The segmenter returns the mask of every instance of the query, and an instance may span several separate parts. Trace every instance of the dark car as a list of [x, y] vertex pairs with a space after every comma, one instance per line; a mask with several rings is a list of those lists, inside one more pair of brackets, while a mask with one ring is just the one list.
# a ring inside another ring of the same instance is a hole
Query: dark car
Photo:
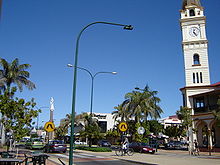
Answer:
[[147, 143], [133, 142], [129, 144], [129, 148], [132, 148], [135, 152], [148, 153], [154, 154], [156, 150], [155, 148], [150, 147]]
[[48, 141], [50, 142], [46, 144], [44, 148], [44, 152], [48, 152], [46, 153], [51, 152], [61, 152], [65, 153], [67, 151], [67, 147], [66, 143], [65, 145], [63, 141], [59, 140], [50, 140], [52, 141]]
[[99, 142], [98, 140], [97, 146], [102, 147], [111, 147], [111, 143], [109, 141], [105, 140], [100, 140]]

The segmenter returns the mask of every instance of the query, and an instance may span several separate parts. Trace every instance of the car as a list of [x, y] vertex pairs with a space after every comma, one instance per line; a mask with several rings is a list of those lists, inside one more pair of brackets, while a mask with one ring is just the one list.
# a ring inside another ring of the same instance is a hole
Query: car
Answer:
[[64, 143], [62, 140], [50, 140], [49, 143], [47, 143], [44, 147], [43, 151], [48, 153], [49, 152], [59, 152], [66, 153], [67, 149], [67, 145], [65, 144]]
[[111, 143], [109, 141], [105, 140], [100, 140], [99, 142], [98, 140], [97, 146], [102, 147], [111, 147]]
[[76, 140], [74, 143], [77, 145], [87, 145], [87, 143], [85, 142], [79, 141], [81, 140]]
[[179, 141], [171, 141], [165, 145], [165, 148], [168, 149], [185, 149], [186, 147], [184, 146], [186, 146], [183, 142]]
[[129, 144], [129, 148], [131, 148], [136, 152], [145, 153], [149, 153], [154, 154], [156, 150], [156, 149], [151, 147], [146, 143], [137, 142], [133, 142]]
[[32, 138], [28, 140], [27, 139], [25, 146], [27, 147], [25, 148], [34, 149], [40, 149], [44, 148], [44, 144], [42, 139], [38, 138]]

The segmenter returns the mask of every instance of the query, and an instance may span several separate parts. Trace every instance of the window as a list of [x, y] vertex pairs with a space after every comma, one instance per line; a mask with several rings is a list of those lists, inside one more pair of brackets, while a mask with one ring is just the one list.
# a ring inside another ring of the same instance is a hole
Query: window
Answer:
[[205, 97], [199, 97], [201, 98], [196, 98], [195, 101], [195, 107], [197, 108], [201, 108], [205, 107], [204, 98]]
[[200, 83], [203, 83], [202, 72], [200, 72]]
[[98, 124], [101, 130], [99, 131], [102, 133], [106, 133], [107, 129], [107, 121], [99, 121]]
[[195, 12], [194, 9], [192, 9], [188, 12], [190, 12], [190, 16], [195, 16]]
[[199, 83], [199, 75], [197, 71], [196, 75], [197, 83]]
[[193, 73], [193, 83], [197, 82], [195, 80], [195, 73]]
[[198, 54], [194, 54], [193, 59], [194, 65], [199, 65], [200, 64], [199, 55]]

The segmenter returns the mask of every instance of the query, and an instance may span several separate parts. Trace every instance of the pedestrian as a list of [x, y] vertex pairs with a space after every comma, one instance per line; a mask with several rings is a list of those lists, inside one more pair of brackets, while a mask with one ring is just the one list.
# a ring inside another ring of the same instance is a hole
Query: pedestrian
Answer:
[[198, 156], [199, 154], [199, 149], [197, 140], [196, 139], [194, 140], [194, 144], [195, 154], [196, 152]]
[[124, 142], [122, 144], [122, 148], [123, 150], [125, 154], [128, 148], [129, 144], [128, 138], [125, 138]]

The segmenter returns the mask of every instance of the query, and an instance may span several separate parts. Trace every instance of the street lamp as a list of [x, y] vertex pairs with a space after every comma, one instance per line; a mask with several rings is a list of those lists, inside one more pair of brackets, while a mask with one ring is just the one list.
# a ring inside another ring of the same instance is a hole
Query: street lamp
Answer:
[[77, 37], [76, 44], [75, 56], [74, 73], [73, 87], [72, 106], [72, 111], [71, 128], [70, 142], [69, 159], [69, 165], [72, 165], [73, 163], [73, 151], [74, 135], [74, 125], [75, 109], [76, 92], [77, 73], [78, 55], [78, 53], [79, 41], [82, 34], [84, 30], [90, 26], [94, 25], [95, 24], [105, 24], [110, 25], [121, 26], [126, 30], [131, 30], [134, 28], [130, 25], [127, 25], [114, 23], [104, 22], [94, 22], [85, 26], [79, 33]]
[[[38, 114], [37, 119], [37, 131], [39, 127], [38, 128], [39, 122], [39, 115], [41, 114]], [[50, 107], [43, 106], [39, 108], [36, 106], [36, 108], [41, 110], [41, 108], [48, 108]]]
[[[102, 72], [97, 72], [94, 74], [93, 74], [87, 69], [81, 67], [77, 67], [79, 69], [86, 71], [90, 76], [92, 81], [91, 82], [91, 94], [90, 109], [90, 116], [92, 116], [93, 109], [92, 111], [93, 107], [93, 97], [94, 83], [94, 78], [99, 74], [114, 74], [114, 75], [118, 73], [116, 72], [106, 72], [100, 71]], [[76, 67], [74, 66], [71, 64], [67, 64], [68, 67]]]

